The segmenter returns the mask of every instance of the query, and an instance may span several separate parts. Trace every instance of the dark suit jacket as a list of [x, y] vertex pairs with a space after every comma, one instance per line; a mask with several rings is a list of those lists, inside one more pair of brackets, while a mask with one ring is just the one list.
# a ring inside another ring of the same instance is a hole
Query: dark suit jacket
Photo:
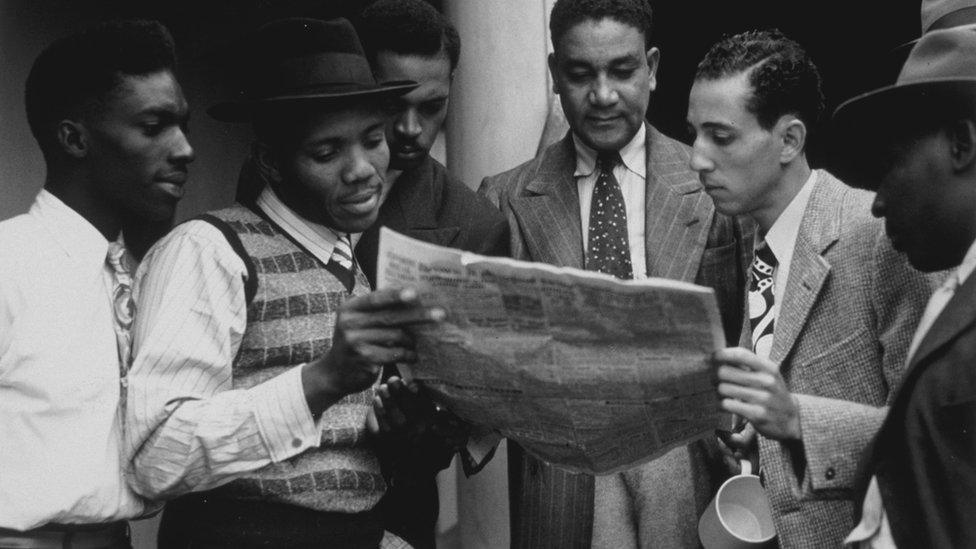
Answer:
[[910, 363], [908, 371], [870, 453], [868, 472], [876, 475], [892, 532], [898, 547], [921, 547], [944, 548], [976, 547], [976, 275], [971, 275], [956, 292], [921, 342]]
[[[492, 204], [449, 174], [444, 166], [429, 156], [413, 170], [401, 172], [380, 210], [377, 222], [363, 234], [355, 249], [356, 258], [371, 284], [375, 286], [380, 226], [385, 226], [419, 240], [487, 255], [507, 256], [509, 234], [507, 222]], [[409, 478], [396, 478], [379, 505], [384, 518], [384, 526], [409, 542], [418, 549], [434, 548], [434, 532], [438, 509], [437, 491], [434, 476], [429, 469], [412, 473]], [[431, 456], [431, 464], [442, 463], [445, 456]]]
[[402, 172], [395, 182], [380, 210], [377, 222], [363, 234], [355, 249], [356, 258], [371, 284], [375, 285], [379, 234], [379, 229], [384, 226], [416, 239], [435, 244], [493, 256], [507, 256], [509, 232], [505, 218], [487, 201], [450, 174], [443, 165], [428, 156], [425, 161], [412, 170]]
[[775, 336], [769, 359], [778, 363], [789, 388], [799, 402], [803, 447], [759, 436], [760, 461], [781, 547], [837, 547], [851, 530], [857, 466], [867, 444], [880, 427], [905, 369], [906, 353], [927, 300], [938, 281], [911, 268], [903, 255], [897, 253], [886, 238], [882, 221], [869, 214], [874, 194], [848, 187], [825, 171], [816, 169], [810, 198], [800, 223], [782, 303], [775, 322]]
[[[689, 170], [690, 149], [647, 125], [646, 223], [645, 227], [647, 275], [699, 283], [715, 288], [728, 341], [738, 341], [743, 317], [743, 297], [741, 292], [747, 260], [744, 249], [751, 251], [751, 242], [744, 242], [738, 225], [731, 218], [718, 214], [695, 174]], [[504, 173], [484, 179], [480, 191], [503, 211], [511, 229], [512, 258], [583, 269], [584, 259], [577, 185], [574, 176], [576, 157], [571, 134], [534, 159]], [[593, 511], [593, 476], [568, 473], [545, 465], [517, 451], [510, 453], [512, 547], [589, 547], [592, 539]], [[661, 547], [668, 546], [668, 540], [697, 542], [697, 516], [711, 496], [712, 482], [703, 454], [706, 450], [698, 444], [677, 449], [644, 467], [665, 469], [655, 488], [681, 520], [668, 522], [669, 532], [660, 532]]]

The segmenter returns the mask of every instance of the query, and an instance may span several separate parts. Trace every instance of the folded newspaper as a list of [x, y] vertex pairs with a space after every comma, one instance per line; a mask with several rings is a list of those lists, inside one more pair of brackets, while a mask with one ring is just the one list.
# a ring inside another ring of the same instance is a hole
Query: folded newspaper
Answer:
[[447, 312], [446, 322], [417, 330], [419, 360], [406, 374], [423, 383], [434, 399], [470, 423], [498, 430], [537, 457], [565, 469], [603, 475], [633, 467], [714, 430], [722, 424], [708, 356], [725, 343], [716, 302], [712, 289], [664, 278], [625, 282], [599, 273], [507, 259], [487, 257], [425, 243], [385, 228], [381, 229], [377, 287], [416, 287], [425, 303], [442, 306]]

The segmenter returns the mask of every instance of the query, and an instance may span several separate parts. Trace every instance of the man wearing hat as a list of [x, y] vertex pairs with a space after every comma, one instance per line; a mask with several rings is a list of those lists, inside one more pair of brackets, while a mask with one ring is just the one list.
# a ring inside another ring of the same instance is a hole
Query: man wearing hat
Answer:
[[871, 213], [885, 219], [886, 231], [896, 249], [906, 254], [913, 267], [928, 272], [957, 267], [930, 299], [910, 346], [907, 371], [887, 417], [866, 457], [866, 470], [870, 476], [861, 521], [846, 541], [868, 547], [976, 547], [976, 521], [972, 520], [976, 499], [976, 277], [971, 276], [976, 266], [976, 28], [969, 26], [929, 32], [914, 47], [895, 84], [844, 102], [833, 115], [838, 141], [839, 170], [850, 184], [876, 191]]
[[266, 24], [250, 41], [254, 51], [241, 97], [215, 106], [208, 112], [221, 121], [251, 121], [257, 138], [253, 155], [264, 186], [251, 208], [236, 204], [179, 226], [149, 252], [137, 276], [137, 295], [141, 316], [136, 326], [128, 415], [132, 488], [151, 499], [174, 499], [163, 516], [160, 532], [161, 546], [246, 547], [260, 545], [278, 547], [377, 547], [383, 537], [382, 521], [375, 507], [387, 487], [366, 426], [377, 380], [383, 365], [416, 360], [407, 325], [441, 319], [445, 311], [422, 306], [412, 290], [373, 292], [350, 252], [353, 239], [374, 223], [389, 186], [385, 177], [389, 156], [384, 134], [389, 100], [415, 88], [413, 83], [376, 84], [354, 30], [346, 20], [286, 19]]

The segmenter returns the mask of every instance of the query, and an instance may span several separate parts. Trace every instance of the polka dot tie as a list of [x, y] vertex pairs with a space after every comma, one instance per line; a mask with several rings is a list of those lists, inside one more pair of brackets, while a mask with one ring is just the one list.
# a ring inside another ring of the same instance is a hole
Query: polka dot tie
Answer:
[[619, 183], [613, 174], [613, 168], [622, 161], [617, 152], [600, 154], [597, 160], [598, 177], [593, 191], [589, 218], [586, 269], [606, 273], [622, 279], [632, 279], [633, 275], [628, 236], [626, 209]]
[[763, 242], [760, 247], [756, 250], [751, 269], [751, 281], [749, 293], [749, 309], [752, 334], [752, 343], [753, 351], [758, 355], [768, 357], [771, 349], [774, 333], [774, 271], [777, 265], [777, 261], [771, 249]]

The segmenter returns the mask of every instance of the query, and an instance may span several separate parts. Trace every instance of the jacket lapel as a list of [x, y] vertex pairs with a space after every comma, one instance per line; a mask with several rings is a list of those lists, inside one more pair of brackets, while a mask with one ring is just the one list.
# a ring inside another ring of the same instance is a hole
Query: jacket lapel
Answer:
[[395, 182], [384, 208], [384, 217], [381, 221], [384, 225], [394, 228], [409, 236], [428, 242], [440, 245], [449, 245], [460, 232], [460, 227], [456, 225], [440, 226], [437, 216], [436, 206], [442, 193], [440, 182], [435, 179], [433, 160], [429, 157], [415, 169], [401, 173]]
[[970, 275], [964, 284], [956, 289], [955, 293], [935, 321], [921, 342], [911, 361], [909, 371], [913, 370], [917, 364], [921, 363], [932, 354], [948, 343], [976, 320], [976, 276]]
[[571, 134], [567, 135], [561, 142], [548, 150], [532, 180], [527, 183], [523, 194], [510, 198], [510, 205], [522, 229], [522, 235], [531, 260], [562, 266], [584, 268], [584, 263], [579, 199], [575, 177], [575, 154]]
[[689, 159], [677, 143], [666, 137], [648, 124], [646, 141], [645, 248], [648, 277], [660, 277], [693, 282], [698, 271], [712, 221], [714, 209], [713, 203], [704, 194], [702, 185], [688, 168]]
[[826, 172], [820, 171], [801, 223], [792, 257], [789, 276], [784, 294], [784, 298], [775, 322], [775, 336], [769, 359], [782, 362], [793, 348], [820, 293], [828, 276], [831, 266], [823, 254], [839, 238], [840, 228], [839, 210], [836, 206], [842, 198], [843, 189], [825, 176]]

